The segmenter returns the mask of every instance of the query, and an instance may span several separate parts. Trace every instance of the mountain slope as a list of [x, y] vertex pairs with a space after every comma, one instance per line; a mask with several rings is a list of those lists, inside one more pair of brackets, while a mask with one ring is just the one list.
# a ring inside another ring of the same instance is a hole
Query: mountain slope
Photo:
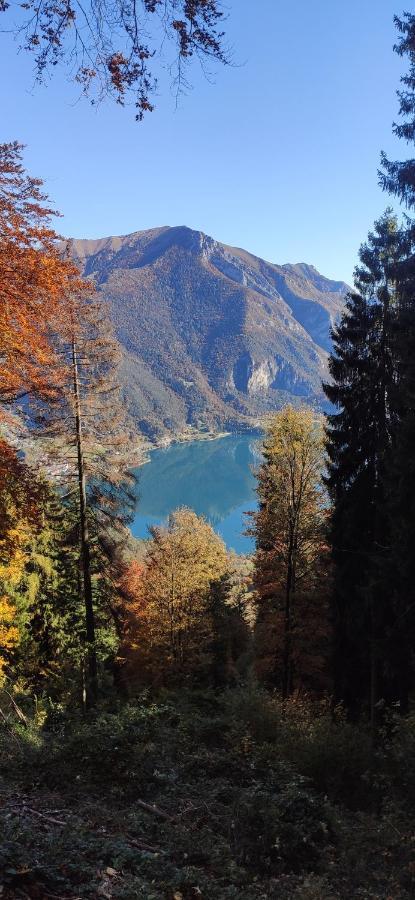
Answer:
[[329, 281], [307, 264], [281, 265], [271, 264], [241, 249], [225, 246], [202, 233], [183, 227], [159, 228], [119, 237], [72, 241], [73, 253], [86, 275], [94, 276], [100, 291], [110, 304], [118, 336], [124, 350], [123, 377], [126, 391], [133, 414], [141, 430], [153, 439], [166, 432], [176, 433], [191, 425], [199, 429], [253, 427], [264, 413], [280, 407], [284, 402], [306, 400], [318, 406], [323, 402], [321, 379], [327, 375], [326, 358], [330, 343], [330, 327], [341, 310], [347, 288], [343, 282]]

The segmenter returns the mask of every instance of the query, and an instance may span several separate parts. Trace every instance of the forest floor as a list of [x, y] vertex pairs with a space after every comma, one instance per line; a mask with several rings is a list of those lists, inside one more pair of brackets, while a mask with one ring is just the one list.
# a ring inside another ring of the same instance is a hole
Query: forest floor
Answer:
[[154, 702], [147, 695], [126, 705], [109, 704], [88, 721], [54, 710], [44, 722], [15, 723], [8, 714], [0, 732], [0, 897], [42, 900], [88, 898], [164, 900], [240, 900], [328, 900], [362, 898], [369, 900], [404, 900], [415, 897], [415, 834], [412, 813], [415, 789], [414, 722], [389, 736], [374, 760], [365, 731], [349, 725], [340, 714], [334, 721], [326, 705], [296, 701], [284, 705], [252, 687], [216, 695], [210, 692], [171, 694]]

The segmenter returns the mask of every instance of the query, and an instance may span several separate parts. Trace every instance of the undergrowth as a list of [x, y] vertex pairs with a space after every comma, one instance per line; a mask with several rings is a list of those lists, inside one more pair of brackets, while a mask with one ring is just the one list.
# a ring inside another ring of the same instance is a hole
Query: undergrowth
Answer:
[[145, 898], [149, 900], [190, 900], [194, 898], [292, 898], [315, 900], [334, 898], [407, 898], [415, 896], [415, 857], [411, 818], [415, 792], [415, 728], [413, 720], [389, 720], [374, 755], [366, 729], [349, 724], [340, 709], [332, 711], [328, 703], [294, 700], [284, 703], [253, 684], [219, 694], [208, 691], [166, 693], [155, 698], [147, 694], [126, 705], [107, 701], [88, 720], [45, 702], [34, 707], [23, 697], [14, 697], [21, 715], [5, 700], [0, 703], [4, 716], [0, 730], [0, 867], [3, 898]]

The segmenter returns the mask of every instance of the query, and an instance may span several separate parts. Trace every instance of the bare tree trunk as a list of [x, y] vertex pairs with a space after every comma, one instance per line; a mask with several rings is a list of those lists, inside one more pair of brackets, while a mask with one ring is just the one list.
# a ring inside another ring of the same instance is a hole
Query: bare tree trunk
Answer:
[[376, 643], [372, 634], [370, 645], [370, 728], [372, 749], [374, 749], [376, 744], [377, 730], [377, 712], [376, 708], [377, 698], [377, 672]]
[[294, 567], [293, 563], [294, 545], [294, 538], [292, 526], [291, 527], [289, 542], [287, 570], [284, 621], [283, 669], [282, 688], [282, 696], [284, 700], [289, 696], [290, 690], [291, 633], [291, 602], [293, 583]]
[[76, 341], [73, 335], [72, 345], [73, 389], [74, 389], [77, 459], [79, 494], [81, 560], [83, 579], [83, 589], [85, 612], [86, 640], [87, 648], [87, 666], [85, 684], [85, 700], [87, 708], [94, 707], [97, 698], [98, 684], [97, 662], [95, 640], [95, 621], [93, 603], [91, 573], [91, 560], [87, 508], [86, 486], [84, 462], [82, 426], [78, 362]]

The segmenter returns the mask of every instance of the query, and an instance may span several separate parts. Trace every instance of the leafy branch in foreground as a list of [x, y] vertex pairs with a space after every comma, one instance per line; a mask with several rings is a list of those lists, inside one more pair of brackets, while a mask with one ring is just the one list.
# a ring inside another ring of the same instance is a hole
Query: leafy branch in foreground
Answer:
[[174, 80], [178, 93], [184, 85], [184, 66], [196, 55], [201, 61], [211, 58], [227, 65], [229, 59], [223, 44], [224, 33], [217, 29], [224, 14], [217, 0], [90, 0], [85, 4], [77, 0], [27, 0], [23, 3], [10, 4], [5, 0], [0, 0], [0, 12], [16, 10], [19, 19], [11, 24], [11, 31], [23, 39], [23, 48], [34, 53], [37, 78], [41, 81], [55, 66], [64, 61], [70, 66], [71, 74], [86, 95], [94, 94], [94, 99], [101, 100], [108, 95], [124, 106], [128, 96], [134, 98], [137, 120], [141, 121], [145, 113], [154, 109], [151, 99], [156, 90], [157, 80], [153, 74], [153, 63], [162, 59], [164, 41], [175, 44], [176, 72]]

